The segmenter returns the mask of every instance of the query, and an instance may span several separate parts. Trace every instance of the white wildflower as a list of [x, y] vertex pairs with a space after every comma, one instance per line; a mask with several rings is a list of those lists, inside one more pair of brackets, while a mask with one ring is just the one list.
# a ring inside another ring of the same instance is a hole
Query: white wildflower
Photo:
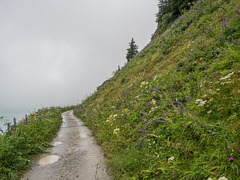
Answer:
[[169, 161], [173, 161], [174, 159], [174, 157], [171, 157], [167, 160]]
[[205, 106], [204, 105], [207, 101], [206, 99], [205, 101], [201, 99], [198, 99], [195, 101], [196, 105], [197, 103], [199, 107]]
[[149, 83], [147, 82], [141, 82], [140, 88], [141, 87], [142, 89], [142, 87], [147, 85]]
[[198, 99], [195, 101], [196, 105], [197, 103], [199, 107], [200, 107], [204, 106], [207, 101], [206, 99], [205, 101], [202, 99]]
[[229, 180], [225, 177], [221, 177], [217, 180]]
[[155, 109], [153, 106], [149, 112], [150, 115]]
[[212, 178], [208, 178], [207, 180], [214, 180]]
[[118, 128], [116, 128], [113, 133], [114, 134], [118, 135], [117, 134], [119, 133], [120, 129]]
[[197, 104], [202, 101], [202, 99], [198, 99], [194, 102]]
[[198, 106], [200, 107], [204, 106], [207, 101], [206, 99], [205, 101], [201, 101]]
[[156, 100], [154, 99], [152, 99], [150, 103], [153, 105], [156, 105]]
[[127, 108], [122, 111], [124, 114], [129, 114], [130, 112], [131, 111]]
[[222, 80], [229, 79], [230, 78], [233, 73], [234, 75], [234, 72], [231, 72], [231, 73], [219, 79]]
[[116, 119], [114, 118], [117, 117], [117, 114], [113, 115], [111, 115], [107, 118], [106, 122], [111, 122]]
[[209, 114], [213, 111], [211, 110], [207, 112]]
[[204, 94], [202, 98], [206, 98], [207, 96], [207, 94], [205, 94], [205, 96]]

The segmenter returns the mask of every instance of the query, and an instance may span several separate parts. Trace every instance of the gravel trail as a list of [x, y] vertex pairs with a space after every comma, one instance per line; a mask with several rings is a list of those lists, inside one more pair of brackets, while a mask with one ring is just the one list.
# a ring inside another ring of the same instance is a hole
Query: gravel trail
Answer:
[[73, 111], [67, 111], [62, 114], [63, 122], [60, 130], [57, 136], [52, 143], [53, 147], [49, 149], [50, 154], [43, 154], [34, 160], [32, 169], [31, 169], [23, 176], [22, 180], [79, 180], [111, 180], [111, 177], [106, 174], [108, 169], [104, 163], [103, 164], [104, 158], [100, 146], [96, 144], [94, 139], [91, 134], [91, 132], [84, 124], [81, 120], [77, 118], [73, 115]]

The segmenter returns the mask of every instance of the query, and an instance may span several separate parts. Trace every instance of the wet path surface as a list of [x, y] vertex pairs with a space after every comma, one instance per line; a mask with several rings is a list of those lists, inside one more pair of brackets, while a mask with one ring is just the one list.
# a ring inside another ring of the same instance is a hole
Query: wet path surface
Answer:
[[103, 162], [104, 159], [99, 146], [96, 144], [94, 139], [91, 135], [91, 131], [84, 125], [82, 121], [77, 118], [73, 115], [73, 111], [68, 111], [62, 114], [63, 118], [63, 123], [57, 137], [55, 139], [52, 143], [53, 147], [48, 151], [51, 153], [41, 155], [33, 164], [32, 169], [26, 173], [22, 180], [73, 180], [77, 179], [82, 180], [108, 180], [112, 179], [107, 175], [107, 169]]

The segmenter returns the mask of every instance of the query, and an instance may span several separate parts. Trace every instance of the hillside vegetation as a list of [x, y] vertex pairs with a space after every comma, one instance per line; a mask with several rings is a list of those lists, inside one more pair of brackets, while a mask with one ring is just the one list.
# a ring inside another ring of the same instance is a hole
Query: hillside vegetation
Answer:
[[106, 158], [115, 179], [186, 179], [199, 180], [206, 179], [233, 180], [240, 179], [239, 171], [240, 161], [240, 120], [240, 31], [240, 0], [200, 0], [193, 3], [192, 7], [172, 23], [163, 31], [160, 24], [151, 41], [144, 50], [139, 53], [100, 88], [75, 108], [74, 113], [84, 121], [92, 130], [99, 144], [103, 147]]

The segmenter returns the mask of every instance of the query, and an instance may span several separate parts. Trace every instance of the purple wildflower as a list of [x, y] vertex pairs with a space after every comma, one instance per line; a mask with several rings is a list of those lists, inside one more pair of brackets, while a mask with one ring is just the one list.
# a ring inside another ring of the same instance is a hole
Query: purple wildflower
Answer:
[[232, 38], [232, 42], [237, 46], [239, 47], [238, 43]]
[[139, 132], [140, 133], [144, 134], [144, 132], [142, 128]]
[[14, 116], [13, 120], [14, 122], [14, 126], [16, 126], [16, 118]]
[[215, 135], [217, 133], [212, 133], [212, 135]]
[[178, 111], [180, 115], [184, 115], [183, 114], [180, 107], [181, 107], [179, 103], [178, 105]]
[[162, 113], [162, 117], [166, 118], [167, 117], [163, 114]]
[[102, 118], [101, 116], [101, 112], [99, 110], [99, 117]]
[[145, 105], [147, 105], [149, 107], [153, 106], [149, 103], [145, 103]]
[[160, 123], [166, 123], [166, 121], [162, 120], [155, 120], [155, 122]]
[[139, 150], [141, 147], [141, 145], [143, 141], [145, 138], [143, 138], [140, 142], [137, 149]]
[[225, 40], [223, 34], [222, 33], [221, 37], [224, 42]]
[[27, 120], [28, 118], [26, 113], [25, 118], [25, 124], [24, 122], [25, 126], [28, 122]]
[[156, 92], [160, 94], [162, 94], [162, 92], [161, 91], [154, 88], [152, 88], [151, 92], [155, 91]]
[[145, 133], [145, 131], [148, 126], [150, 123], [146, 123], [146, 124], [142, 132], [144, 135]]
[[235, 9], [235, 11], [239, 16], [240, 14], [240, 12], [239, 11]]
[[224, 7], [220, 6], [220, 8], [221, 8], [226, 11], [227, 11]]
[[10, 135], [10, 123], [7, 123], [7, 130]]
[[42, 116], [39, 117], [40, 123], [42, 120]]
[[182, 105], [184, 104], [180, 101], [172, 101], [173, 104], [177, 104]]
[[227, 28], [225, 20], [225, 18], [222, 14], [221, 18], [223, 22], [224, 27]]
[[167, 89], [170, 94], [171, 92], [170, 88], [167, 82]]
[[234, 158], [230, 157], [227, 159], [231, 162], [233, 162]]
[[189, 80], [192, 80], [191, 73], [189, 73]]
[[172, 121], [175, 125], [175, 122], [173, 118], [172, 117]]

